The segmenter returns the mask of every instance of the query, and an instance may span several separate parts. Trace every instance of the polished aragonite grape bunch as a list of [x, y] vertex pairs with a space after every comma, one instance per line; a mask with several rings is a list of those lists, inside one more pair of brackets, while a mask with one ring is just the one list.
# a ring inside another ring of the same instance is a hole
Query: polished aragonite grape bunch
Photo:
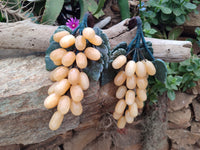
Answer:
[[[102, 44], [102, 40], [100, 36], [96, 35], [94, 29], [89, 27], [85, 27], [82, 32], [82, 35], [75, 36], [71, 34], [67, 31], [62, 31], [58, 32], [53, 35], [53, 41], [58, 42], [61, 47], [52, 51], [50, 54], [50, 58], [57, 67], [50, 74], [50, 78], [54, 83], [49, 87], [48, 92], [48, 97], [44, 101], [44, 105], [48, 110], [57, 106], [57, 111], [53, 115], [49, 123], [49, 128], [52, 130], [57, 130], [60, 126], [63, 120], [65, 114], [67, 114], [70, 110], [73, 115], [78, 116], [82, 114], [83, 110], [81, 102], [84, 97], [84, 90], [87, 90], [89, 87], [89, 79], [87, 74], [82, 70], [88, 66], [88, 60], [97, 61], [101, 58], [101, 54], [98, 49], [95, 48], [95, 46], [99, 46]], [[74, 46], [74, 50], [68, 51], [65, 49]]]
[[132, 18], [130, 22], [137, 22], [137, 31], [136, 35], [131, 42], [127, 46], [127, 43], [123, 42], [120, 43], [112, 50], [111, 55], [112, 66], [114, 69], [118, 69], [118, 72], [114, 78], [114, 84], [119, 87], [116, 92], [116, 97], [118, 100], [113, 115], [114, 119], [118, 120], [117, 124], [118, 128], [124, 128], [127, 123], [131, 123], [135, 120], [133, 119], [138, 116], [138, 109], [144, 108], [144, 103], [147, 99], [148, 76], [154, 76], [158, 81], [165, 82], [167, 74], [167, 69], [165, 64], [162, 60], [154, 58], [153, 54], [153, 50], [151, 42], [146, 42], [143, 33], [142, 26], [142, 22], [139, 16]]
[[120, 69], [120, 70], [117, 74], [114, 79], [114, 84], [119, 87], [118, 88], [116, 92], [116, 98], [120, 100], [116, 103], [115, 109], [113, 115], [114, 119], [118, 120], [117, 124], [118, 128], [124, 128], [126, 124], [127, 123], [131, 123], [133, 122], [135, 117], [137, 117], [138, 113], [138, 109], [139, 109], [143, 108], [144, 104], [144, 103], [147, 99], [146, 89], [148, 85], [148, 76], [151, 75], [151, 76], [155, 75], [156, 71], [156, 70], [152, 62], [146, 59], [139, 61], [135, 62], [134, 60], [129, 60], [127, 63], [127, 57], [124, 55], [119, 55], [112, 63], [112, 67], [115, 69]]

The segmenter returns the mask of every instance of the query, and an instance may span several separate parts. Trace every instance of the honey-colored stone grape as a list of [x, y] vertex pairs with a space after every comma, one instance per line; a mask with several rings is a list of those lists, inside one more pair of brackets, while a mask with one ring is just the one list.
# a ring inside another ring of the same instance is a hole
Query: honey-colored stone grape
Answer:
[[103, 42], [101, 37], [97, 35], [95, 35], [94, 38], [92, 38], [88, 41], [92, 44], [98, 46], [100, 46], [102, 43]]
[[50, 109], [55, 107], [56, 106], [57, 106], [60, 96], [54, 93], [50, 94], [44, 101], [44, 104], [45, 108]]
[[119, 73], [115, 76], [114, 80], [114, 83], [116, 86], [120, 86], [124, 83], [126, 79], [126, 75], [124, 71], [122, 71], [118, 72]]
[[147, 85], [148, 85], [148, 81], [146, 77], [142, 77], [144, 78], [138, 78], [136, 79], [137, 87], [140, 89], [146, 89]]
[[145, 64], [146, 68], [148, 74], [152, 76], [156, 74], [156, 69], [154, 65], [151, 61], [146, 60]]
[[112, 67], [115, 69], [119, 69], [120, 68], [125, 64], [127, 60], [126, 56], [122, 55], [121, 55], [116, 58], [115, 59], [112, 63]]
[[132, 105], [135, 101], [135, 92], [133, 90], [129, 90], [126, 92], [125, 99], [127, 105]]
[[123, 115], [121, 114], [119, 114], [115, 112], [113, 113], [113, 117], [116, 121], [117, 120]]
[[87, 58], [85, 54], [81, 52], [79, 52], [76, 56], [76, 63], [79, 68], [82, 69], [86, 68], [88, 63], [87, 60]]
[[132, 117], [131, 115], [129, 111], [130, 110], [126, 110], [125, 115], [126, 122], [130, 124], [131, 123], [133, 123], [134, 119], [133, 115]]
[[126, 120], [124, 116], [120, 117], [117, 123], [117, 127], [120, 129], [123, 129], [124, 128], [126, 124]]
[[62, 64], [67, 67], [71, 66], [74, 62], [76, 58], [76, 56], [74, 52], [73, 51], [69, 51], [63, 56], [62, 60]]
[[61, 38], [63, 38], [65, 36], [71, 34], [67, 31], [61, 31], [59, 32], [58, 32], [53, 35], [53, 39], [55, 42], [59, 42]]
[[130, 113], [130, 114], [132, 117], [136, 117], [138, 114], [138, 108], [136, 103], [131, 104], [133, 105], [129, 105], [129, 109], [128, 109]]
[[67, 77], [68, 75], [69, 69], [68, 68], [63, 66], [60, 66], [58, 67], [51, 72], [50, 75], [50, 79], [53, 81], [59, 81]]
[[76, 37], [75, 43], [75, 47], [80, 51], [83, 51], [86, 47], [86, 39], [83, 37], [85, 36], [79, 35]]
[[56, 111], [51, 118], [49, 124], [49, 128], [52, 130], [57, 130], [60, 126], [63, 120], [64, 116], [61, 112], [57, 111]]
[[80, 77], [79, 84], [83, 90], [87, 90], [89, 88], [90, 82], [89, 84], [89, 79], [86, 73], [84, 72], [80, 72]]
[[52, 94], [53, 93], [54, 93], [55, 86], [56, 86], [58, 82], [53, 83], [49, 88], [48, 91], [48, 95]]
[[134, 75], [130, 77], [127, 77], [126, 81], [126, 85], [128, 89], [134, 89], [136, 86], [136, 76]]
[[122, 99], [118, 101], [115, 107], [115, 112], [119, 114], [122, 114], [124, 111], [126, 107], [126, 103], [124, 99]]
[[136, 64], [136, 73], [137, 77], [138, 77], [142, 78], [146, 76], [147, 72], [146, 71], [146, 67], [144, 63], [140, 61], [139, 60]]
[[75, 85], [79, 83], [80, 75], [80, 73], [78, 69], [77, 68], [73, 68], [69, 70], [68, 77], [69, 82], [73, 85]]
[[61, 61], [63, 56], [64, 56], [65, 52], [66, 53], [68, 52], [66, 50], [62, 48], [59, 48], [55, 50], [50, 53], [50, 58], [53, 62], [56, 61], [54, 62]]
[[101, 57], [101, 53], [95, 48], [91, 47], [87, 47], [84, 52], [86, 56], [88, 59], [96, 61], [100, 59]]
[[71, 35], [67, 35], [61, 38], [59, 42], [60, 46], [63, 48], [68, 48], [73, 45], [75, 44], [75, 37], [74, 36], [70, 34]]
[[70, 89], [70, 94], [72, 98], [73, 101], [75, 102], [79, 102], [83, 99], [84, 95], [82, 88], [81, 89], [80, 85], [72, 85]]
[[90, 40], [95, 37], [95, 33], [94, 29], [90, 27], [86, 27], [85, 29], [84, 27], [82, 34], [86, 39]]
[[120, 99], [124, 98], [127, 91], [127, 90], [126, 86], [122, 85], [124, 86], [121, 86], [117, 89], [116, 94], [116, 98]]
[[145, 89], [141, 89], [137, 88], [136, 91], [137, 96], [140, 101], [146, 101], [147, 99], [146, 90]]
[[62, 113], [63, 115], [68, 113], [69, 109], [70, 109], [71, 101], [70, 97], [65, 95], [66, 96], [62, 96], [59, 100], [57, 107], [57, 109], [60, 113], [61, 111], [61, 115]]
[[70, 87], [70, 81], [69, 83], [68, 79], [61, 79], [63, 80], [59, 81], [58, 82], [54, 88], [54, 92], [58, 95], [60, 95], [60, 96], [65, 94], [68, 90]]
[[73, 101], [71, 103], [70, 109], [73, 115], [77, 116], [81, 115], [83, 111], [82, 105], [79, 101], [78, 103]]
[[136, 96], [135, 101], [135, 102], [140, 110], [141, 109], [144, 107], [144, 102], [139, 100]]
[[127, 77], [130, 77], [134, 75], [136, 70], [136, 65], [135, 61], [131, 60], [129, 61], [128, 61], [125, 68], [125, 72]]

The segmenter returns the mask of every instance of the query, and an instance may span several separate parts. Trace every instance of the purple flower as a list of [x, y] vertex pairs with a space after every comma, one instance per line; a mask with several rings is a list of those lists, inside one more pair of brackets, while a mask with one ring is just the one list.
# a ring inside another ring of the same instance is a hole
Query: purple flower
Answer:
[[75, 18], [71, 18], [67, 20], [66, 25], [67, 26], [73, 30], [79, 25], [79, 20]]

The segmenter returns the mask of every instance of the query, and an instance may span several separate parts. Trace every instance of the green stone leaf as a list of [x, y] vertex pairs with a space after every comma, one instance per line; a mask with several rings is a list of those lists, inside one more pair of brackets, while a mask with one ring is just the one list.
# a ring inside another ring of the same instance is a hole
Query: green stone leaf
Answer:
[[99, 50], [102, 55], [102, 58], [105, 69], [106, 68], [108, 67], [110, 52], [110, 47], [109, 40], [106, 34], [104, 34], [100, 28], [96, 27], [94, 28], [93, 28], [96, 34], [97, 35], [101, 37], [103, 41], [103, 43], [99, 46], [95, 46], [95, 48]]
[[163, 83], [166, 81], [167, 73], [167, 69], [166, 65], [164, 61], [160, 59], [156, 59], [153, 63], [154, 63], [156, 70], [155, 78], [156, 78]]
[[103, 30], [99, 29], [101, 28], [95, 27], [93, 28], [96, 34], [97, 35], [101, 37], [103, 41], [103, 45], [104, 43], [107, 47], [109, 52], [110, 52], [110, 45], [109, 40], [106, 34], [101, 31]]
[[112, 61], [120, 55], [126, 55], [126, 50], [123, 48], [119, 48], [117, 49], [111, 53], [110, 61]]
[[102, 55], [103, 63], [105, 68], [109, 67], [108, 66], [109, 61], [108, 50], [107, 46], [104, 44], [103, 44], [99, 46], [94, 47], [99, 50]]
[[198, 7], [196, 5], [189, 2], [185, 3], [184, 2], [184, 7], [188, 8], [189, 9], [196, 9]]
[[55, 24], [55, 22], [61, 11], [64, 3], [64, 0], [46, 0], [44, 13], [43, 14], [41, 23], [50, 24], [51, 26], [54, 22]]
[[161, 7], [161, 11], [165, 14], [171, 14], [172, 12], [172, 10], [170, 8], [166, 7]]
[[178, 26], [174, 28], [169, 32], [168, 39], [172, 40], [176, 40], [183, 32], [184, 31], [183, 27], [179, 26]]
[[127, 43], [125, 42], [120, 42], [117, 46], [116, 45], [112, 51], [112, 53], [118, 49], [120, 48], [127, 49]]
[[168, 98], [173, 101], [174, 99], [175, 101], [175, 92], [172, 90], [168, 90], [167, 93]]
[[103, 70], [102, 75], [100, 81], [101, 86], [102, 86], [112, 81], [116, 75], [117, 74], [117, 70], [114, 69], [110, 63], [108, 67], [108, 68]]
[[50, 45], [46, 51], [45, 60], [46, 66], [46, 70], [50, 71], [56, 68], [57, 67], [50, 58], [50, 53], [54, 50], [58, 48], [60, 48], [60, 47], [59, 43], [53, 41], [53, 42], [50, 43]]
[[87, 68], [83, 69], [86, 74], [87, 74], [89, 78], [94, 80], [97, 81], [98, 81], [101, 75], [101, 71], [102, 72], [104, 67], [103, 66], [103, 62], [101, 58], [99, 61], [90, 61], [92, 60], [88, 61], [88, 65]]

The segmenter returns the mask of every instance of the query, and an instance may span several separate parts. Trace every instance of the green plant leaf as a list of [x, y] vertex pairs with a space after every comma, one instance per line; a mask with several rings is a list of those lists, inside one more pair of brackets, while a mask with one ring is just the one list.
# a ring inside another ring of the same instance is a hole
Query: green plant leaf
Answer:
[[193, 71], [193, 66], [186, 66], [186, 70], [189, 72]]
[[158, 25], [158, 19], [156, 18], [154, 18], [153, 17], [152, 22], [154, 25]]
[[186, 7], [188, 9], [192, 9], [193, 10], [197, 8], [197, 6], [196, 5], [189, 2], [185, 2], [187, 3], [184, 3], [184, 7]]
[[106, 0], [99, 0], [98, 4], [98, 8], [97, 9], [93, 14], [94, 15], [100, 12], [100, 11], [103, 7]]
[[167, 93], [168, 98], [173, 101], [174, 99], [175, 101], [175, 92], [172, 90], [168, 90]]
[[199, 79], [200, 77], [200, 68], [199, 68], [195, 70], [194, 69], [194, 73]]
[[190, 59], [187, 59], [187, 60], [180, 62], [181, 67], [182, 66], [186, 66], [190, 65]]
[[173, 0], [174, 3], [179, 4], [180, 4], [180, 1], [178, 0]]
[[143, 28], [148, 30], [151, 29], [151, 24], [150, 26], [149, 22], [145, 22], [143, 27], [145, 27]]
[[176, 20], [176, 24], [179, 25], [180, 25], [184, 24], [185, 20], [185, 16], [183, 15], [179, 15], [181, 16], [177, 16], [175, 20]]
[[161, 7], [161, 11], [165, 14], [171, 14], [172, 12], [172, 10], [170, 8], [166, 7]]
[[[89, 11], [93, 14], [94, 13], [95, 13], [98, 8], [98, 6], [95, 0], [79, 0], [79, 2], [81, 10], [80, 16], [80, 20], [82, 20], [85, 13]], [[94, 15], [97, 19], [102, 16], [104, 15], [104, 13], [101, 9], [99, 12]]]
[[180, 16], [182, 14], [182, 10], [180, 8], [176, 7], [173, 9], [173, 14], [176, 16]]
[[167, 21], [171, 19], [171, 15], [166, 14], [162, 13], [161, 12], [161, 17], [162, 21], [166, 22]]
[[61, 11], [64, 3], [64, 0], [46, 0], [45, 8], [44, 12], [42, 16], [42, 20], [41, 23], [50, 24], [51, 26], [51, 24], [55, 23], [55, 22]]
[[128, 0], [117, 0], [119, 8], [120, 8], [120, 13], [122, 21], [123, 20], [127, 18], [130, 18], [130, 10], [128, 2]]
[[165, 62], [160, 59], [156, 59], [153, 63], [154, 63], [156, 70], [155, 78], [162, 82], [163, 84], [166, 80], [167, 74], [167, 68], [165, 64]]
[[184, 31], [183, 27], [179, 26], [178, 26], [174, 28], [169, 32], [168, 37], [168, 39], [172, 40], [176, 40], [183, 32]]

